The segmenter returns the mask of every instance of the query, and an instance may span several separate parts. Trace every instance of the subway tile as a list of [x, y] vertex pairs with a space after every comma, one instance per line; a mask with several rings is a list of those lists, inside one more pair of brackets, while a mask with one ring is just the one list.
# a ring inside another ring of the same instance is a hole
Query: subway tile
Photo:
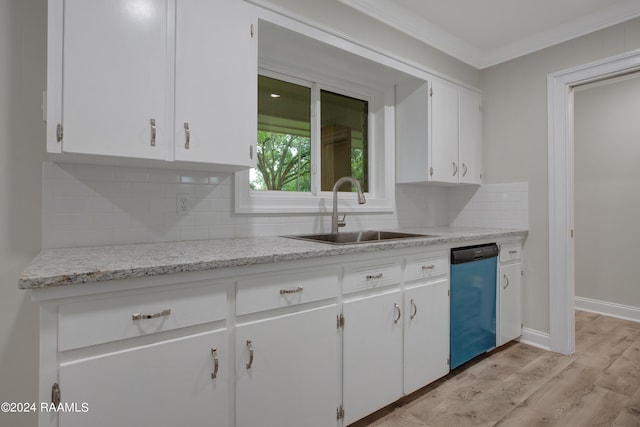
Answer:
[[180, 183], [180, 173], [176, 171], [160, 169], [150, 169], [148, 172], [148, 182], [158, 183], [175, 184]]
[[186, 241], [191, 240], [205, 240], [209, 238], [209, 227], [205, 226], [182, 226], [180, 229], [180, 240]]
[[180, 182], [187, 184], [209, 184], [209, 178], [208, 174], [200, 173], [183, 173], [180, 177]]
[[114, 169], [114, 181], [138, 182], [149, 182], [149, 170], [142, 168], [132, 168], [118, 167]]

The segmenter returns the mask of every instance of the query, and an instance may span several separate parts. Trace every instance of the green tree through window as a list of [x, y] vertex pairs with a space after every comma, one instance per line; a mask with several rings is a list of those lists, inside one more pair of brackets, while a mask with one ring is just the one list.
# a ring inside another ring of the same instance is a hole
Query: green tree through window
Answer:
[[310, 174], [310, 137], [264, 131], [258, 131], [258, 145], [257, 172], [251, 182], [251, 189], [256, 190], [307, 191], [311, 191]]

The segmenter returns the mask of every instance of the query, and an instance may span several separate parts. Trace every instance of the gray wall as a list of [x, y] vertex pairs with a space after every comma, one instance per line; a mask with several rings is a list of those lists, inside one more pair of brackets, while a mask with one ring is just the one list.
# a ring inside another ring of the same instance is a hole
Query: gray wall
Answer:
[[[37, 402], [38, 366], [38, 316], [37, 305], [31, 302], [29, 293], [17, 289], [17, 279], [26, 266], [40, 250], [41, 226], [41, 170], [44, 153], [45, 130], [40, 109], [42, 92], [46, 79], [46, 0], [1, 0], [0, 5], [0, 288], [0, 402], [8, 401]], [[0, 414], [0, 426], [36, 426], [36, 414]]]
[[575, 230], [576, 296], [636, 307], [640, 307], [640, 289], [638, 282], [637, 256], [634, 252], [640, 238], [638, 223], [640, 216], [640, 77], [629, 79], [576, 91], [574, 99], [574, 110]]
[[549, 332], [548, 249], [547, 129], [547, 74], [640, 48], [640, 19], [636, 19], [482, 70], [480, 87], [483, 91], [483, 139], [484, 181], [489, 183], [529, 181], [529, 216], [530, 232], [524, 248], [525, 271], [525, 287], [523, 291], [523, 302], [524, 326], [542, 332]]

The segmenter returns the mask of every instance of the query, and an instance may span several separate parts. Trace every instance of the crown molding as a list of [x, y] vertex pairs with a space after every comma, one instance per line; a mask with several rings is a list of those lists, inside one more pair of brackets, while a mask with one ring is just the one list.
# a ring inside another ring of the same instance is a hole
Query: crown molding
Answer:
[[569, 21], [562, 25], [521, 40], [517, 40], [494, 49], [486, 50], [480, 49], [439, 27], [425, 19], [414, 14], [406, 9], [386, 0], [337, 0], [342, 3], [359, 11], [375, 19], [478, 69], [486, 68], [584, 35], [640, 16], [640, 3], [636, 0], [626, 0], [600, 11], [585, 15]]

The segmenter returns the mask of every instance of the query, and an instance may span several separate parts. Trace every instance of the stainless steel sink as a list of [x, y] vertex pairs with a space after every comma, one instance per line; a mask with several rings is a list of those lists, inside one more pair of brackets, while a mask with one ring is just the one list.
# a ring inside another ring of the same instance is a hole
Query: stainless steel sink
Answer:
[[343, 244], [370, 243], [394, 240], [398, 240], [416, 238], [420, 238], [437, 237], [431, 235], [386, 231], [366, 230], [368, 231], [333, 233], [297, 235], [289, 235], [284, 237], [309, 241], [333, 244]]

